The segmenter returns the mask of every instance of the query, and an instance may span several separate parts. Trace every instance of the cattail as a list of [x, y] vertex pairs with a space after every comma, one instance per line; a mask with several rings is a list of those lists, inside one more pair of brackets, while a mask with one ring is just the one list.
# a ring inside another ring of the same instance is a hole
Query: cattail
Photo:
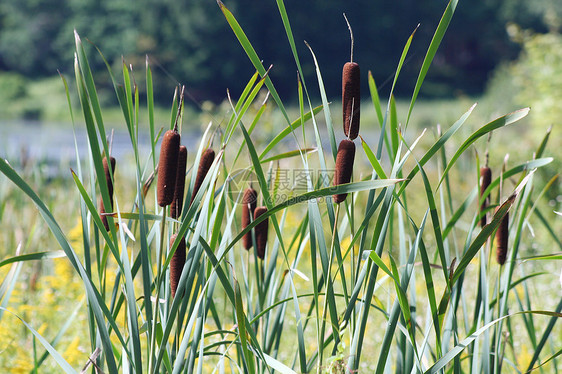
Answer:
[[158, 170], [157, 198], [159, 206], [164, 207], [171, 204], [173, 199], [175, 186], [180, 140], [180, 135], [176, 131], [168, 130], [164, 135], [162, 140]]
[[[267, 243], [268, 229], [268, 218], [258, 224], [255, 228], [256, 247], [257, 255], [260, 259], [264, 259], [265, 253], [265, 248]], [[262, 206], [255, 208], [254, 215], [254, 220], [256, 220], [263, 214], [267, 212], [267, 208]]]
[[358, 137], [360, 121], [360, 69], [358, 64], [354, 62], [348, 62], [344, 64], [342, 74], [342, 93], [343, 115], [343, 127], [345, 135], [352, 140]]
[[[182, 237], [172, 258], [170, 262], [170, 282], [172, 297], [175, 297], [176, 292], [179, 282], [186, 258], [186, 246], [184, 238]], [[174, 243], [177, 238], [177, 234], [174, 234], [170, 240], [170, 247], [172, 247]]]
[[[485, 191], [491, 183], [491, 177], [492, 179], [491, 170], [489, 167], [485, 166], [480, 169], [481, 182], [480, 189], [480, 199], [483, 196]], [[485, 200], [481, 203], [480, 212], [482, 215], [480, 223], [481, 227], [484, 227], [487, 223], [486, 214], [482, 214], [487, 207], [490, 199], [488, 194]]]
[[[334, 178], [334, 185], [336, 186], [342, 184], [349, 183], [351, 179], [355, 154], [355, 146], [352, 140], [345, 139], [340, 142], [338, 149], [336, 160], [336, 166]], [[333, 195], [334, 201], [338, 204], [342, 202], [346, 199], [347, 193]]]
[[[102, 161], [105, 176], [111, 201], [113, 201], [113, 182], [111, 176], [111, 174], [109, 168], [109, 164], [107, 163], [107, 159], [105, 156]], [[116, 159], [110, 155], [111, 172], [115, 174]]]
[[100, 218], [101, 216], [102, 223], [106, 231], [110, 231], [109, 222], [108, 224], [105, 208], [103, 202], [103, 200], [100, 196], [99, 202]]
[[[113, 182], [112, 180], [108, 162], [105, 156], [102, 161], [105, 176], [108, 189], [111, 207], [111, 210], [113, 210]], [[110, 230], [107, 218], [103, 213], [107, 213], [104, 206], [103, 201], [100, 197], [100, 207], [101, 219], [106, 231]], [[111, 169], [112, 173], [115, 173], [115, 169], [116, 161], [114, 157], [110, 156], [110, 161]]]
[[505, 263], [507, 255], [508, 245], [508, 239], [509, 233], [508, 229], [509, 223], [509, 212], [506, 213], [501, 222], [496, 232], [496, 257], [497, 261], [501, 266]]
[[185, 178], [187, 162], [187, 151], [186, 147], [182, 145], [179, 148], [178, 160], [175, 186], [173, 199], [170, 210], [171, 218], [176, 219], [181, 216], [183, 205], [183, 201], [185, 182]]
[[203, 152], [201, 156], [200, 162], [197, 174], [194, 185], [193, 193], [192, 194], [190, 203], [192, 203], [203, 182], [214, 160], [215, 156], [215, 153], [210, 147]]
[[[257, 191], [250, 187], [245, 190], [242, 199], [242, 229], [245, 229], [250, 223], [250, 217], [253, 217], [256, 208], [257, 198]], [[248, 250], [252, 247], [252, 231], [250, 231], [244, 235], [242, 239], [243, 247]]]

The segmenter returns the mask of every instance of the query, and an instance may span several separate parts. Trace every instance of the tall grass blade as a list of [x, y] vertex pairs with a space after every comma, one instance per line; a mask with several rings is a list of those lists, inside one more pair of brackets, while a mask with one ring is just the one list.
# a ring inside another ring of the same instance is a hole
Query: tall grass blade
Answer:
[[[385, 117], [381, 129], [381, 134], [386, 134], [386, 125], [387, 121], [390, 116], [391, 104], [392, 98], [394, 94], [394, 89], [405, 60], [410, 47], [414, 36], [419, 26], [419, 23], [409, 37], [403, 49], [394, 77], [387, 105]], [[380, 136], [377, 151], [377, 158], [380, 159], [382, 150], [383, 141], [385, 138], [385, 136]], [[389, 155], [392, 150], [388, 149]], [[391, 131], [391, 137], [392, 135], [392, 129]]]
[[444, 145], [450, 138], [464, 123], [468, 118], [476, 106], [475, 104], [465, 113], [435, 142], [419, 161], [419, 165], [416, 165], [408, 175], [405, 182], [401, 187], [397, 194], [400, 196], [406, 187], [417, 173], [419, 171], [419, 166], [421, 166], [424, 166]]
[[148, 120], [150, 139], [151, 153], [152, 157], [153, 169], [157, 168], [156, 167], [156, 153], [155, 149], [156, 141], [155, 137], [154, 118], [154, 101], [153, 86], [152, 71], [149, 62], [148, 56], [146, 56], [145, 69], [146, 67], [146, 94], [147, 100]]
[[[245, 229], [241, 232], [247, 231], [268, 217], [270, 217], [277, 235], [278, 240], [283, 252], [285, 262], [288, 268], [290, 268], [290, 266], [280, 228], [274, 212], [270, 212], [274, 209], [268, 187], [258, 157], [257, 153], [249, 135], [243, 125], [239, 125], [243, 134], [247, 145], [258, 180], [262, 194], [264, 195], [264, 201], [267, 207], [267, 213], [263, 214]], [[304, 345], [302, 328], [302, 324], [298, 302], [294, 288], [291, 271], [287, 276], [293, 290], [293, 296], [294, 300], [297, 325], [297, 335], [299, 339], [299, 354], [302, 371], [306, 370], [306, 354], [304, 350]]]
[[[249, 40], [234, 16], [220, 0], [216, 0], [226, 19], [238, 40], [256, 69], [263, 78], [266, 73], [266, 71], [261, 61]], [[266, 77], [265, 83], [275, 101], [282, 112], [288, 125], [291, 123], [285, 108], [270, 78]]]
[[46, 252], [42, 252], [30, 253], [16, 256], [0, 261], [0, 267], [13, 263], [29, 261], [38, 260], [58, 258], [65, 257], [65, 253], [62, 251], [48, 251]]
[[[377, 86], [371, 71], [369, 69], [368, 76], [368, 83], [373, 104], [376, 112], [377, 118], [379, 122], [379, 126], [382, 128], [383, 123], [384, 119]], [[386, 133], [385, 136], [386, 138]], [[388, 145], [388, 140], [387, 143]]]
[[272, 156], [269, 157], [260, 161], [262, 163], [266, 163], [268, 162], [281, 160], [294, 157], [299, 156], [304, 153], [310, 153], [317, 152], [317, 148], [311, 147], [313, 148], [304, 148], [299, 150], [295, 150], [286, 152]]
[[49, 342], [45, 339], [34, 329], [18, 315], [3, 307], [0, 307], [0, 309], [7, 312], [11, 314], [20, 320], [25, 326], [34, 336], [45, 348], [57, 363], [61, 369], [63, 369], [65, 373], [70, 373], [74, 374], [76, 372], [68, 362], [61, 356], [59, 352], [54, 349]]
[[468, 147], [476, 141], [476, 140], [492, 131], [516, 122], [525, 117], [529, 112], [531, 108], [524, 108], [498, 118], [495, 120], [481, 127], [467, 138], [456, 152], [449, 162], [441, 178], [437, 187], [438, 188], [449, 171], [461, 154], [465, 152]]
[[[259, 157], [260, 160], [264, 158], [272, 149], [287, 136], [299, 127], [308, 121], [312, 118], [311, 112], [306, 112], [303, 119], [299, 118], [297, 119], [290, 124], [284, 129], [276, 136], [270, 141], [261, 153]], [[318, 106], [313, 109], [312, 113], [315, 115], [319, 113], [325, 107], [321, 106]]]
[[[80, 310], [83, 306], [85, 299], [84, 297], [72, 312], [67, 318], [63, 326], [59, 330], [55, 338], [51, 340], [50, 345], [53, 347], [57, 345], [58, 343], [64, 336], [74, 321]], [[48, 357], [50, 353], [47, 349], [42, 356], [35, 362], [35, 368], [39, 368]]]
[[244, 361], [247, 367], [248, 372], [252, 373], [255, 372], [255, 366], [254, 359], [249, 350], [248, 345], [246, 334], [246, 329], [245, 322], [246, 318], [243, 305], [240, 288], [236, 279], [234, 279], [235, 301], [236, 315], [238, 327], [239, 337], [244, 355], [245, 360]]
[[423, 61], [412, 96], [408, 112], [405, 128], [408, 126], [413, 108], [418, 96], [421, 87], [441, 42], [449, 25], [458, 4], [458, 0], [450, 0], [444, 12], [431, 41]]
[[[415, 345], [412, 322], [410, 316], [409, 306], [407, 300], [406, 291], [410, 282], [413, 270], [413, 266], [428, 214], [427, 211], [420, 225], [420, 229], [416, 234], [416, 239], [411, 249], [407, 263], [403, 270], [401, 279], [394, 279], [400, 283], [395, 285], [398, 293], [398, 298], [395, 302], [390, 313], [389, 320], [381, 346], [381, 351], [377, 363], [376, 373], [381, 374], [384, 372], [396, 326], [401, 311], [408, 327], [412, 341]], [[370, 254], [372, 257], [375, 252]], [[397, 268], [394, 269], [397, 273]]]
[[448, 282], [449, 276], [448, 272], [449, 266], [447, 256], [445, 249], [443, 240], [443, 236], [441, 230], [440, 222], [431, 186], [426, 174], [423, 168], [418, 163], [418, 167], [421, 173], [429, 206], [435, 238], [435, 243], [437, 247], [445, 282], [446, 282], [447, 286], [445, 287], [449, 288]]
[[[117, 371], [117, 368], [108, 331], [105, 324], [104, 315], [108, 317], [108, 321], [111, 323], [112, 319], [111, 315], [103, 303], [100, 303], [101, 298], [90, 279], [86, 273], [76, 254], [70, 245], [57, 222], [43, 202], [31, 188], [10, 166], [5, 160], [0, 159], [0, 171], [7, 177], [23, 192], [33, 201], [45, 221], [74, 268], [78, 272], [84, 283], [90, 304], [97, 322], [102, 344], [104, 347], [105, 357], [109, 370]], [[121, 340], [124, 346], [125, 344], [121, 336]], [[117, 334], [118, 338], [121, 335]]]
[[390, 98], [390, 134], [392, 149], [391, 147], [392, 156], [391, 160], [395, 159], [397, 155], [399, 138], [398, 119], [396, 107], [396, 101], [393, 94]]
[[514, 316], [522, 314], [534, 314], [550, 316], [554, 318], [558, 318], [562, 317], [561, 312], [538, 311], [525, 311], [513, 313], [514, 314], [505, 315], [486, 324], [477, 330], [469, 336], [461, 341], [452, 349], [444, 355], [427, 370], [423, 374], [436, 374], [458, 355], [476, 339], [490, 328], [501, 321]]
[[[0, 285], [0, 307], [6, 308], [7, 306], [19, 276], [21, 272], [22, 264], [21, 262], [13, 262], [13, 264], [5, 277]], [[16, 257], [20, 253], [21, 249], [21, 242], [16, 249]], [[4, 311], [0, 309], [0, 322], [3, 316]]]
[[[75, 29], [75, 36], [76, 54], [82, 78], [85, 85], [85, 89], [87, 92], [88, 101], [91, 103], [91, 107], [97, 124], [97, 129], [100, 136], [105, 155], [109, 155], [109, 151], [101, 109], [91, 69], [89, 65], [87, 57], [79, 35]], [[86, 100], [85, 96], [83, 99]]]
[[320, 93], [321, 94], [322, 106], [324, 109], [324, 114], [329, 137], [332, 154], [334, 160], [336, 159], [337, 151], [337, 144], [335, 139], [335, 135], [331, 113], [321, 73], [318, 63], [317, 59], [311, 47], [305, 42], [311, 53], [315, 66]]
[[533, 174], [529, 174], [518, 186], [512, 195], [500, 206], [499, 210], [495, 213], [491, 222], [483, 228], [478, 236], [474, 240], [468, 249], [466, 250], [450, 280], [452, 285], [456, 282], [464, 271], [472, 259], [499, 225], [501, 221], [514, 202], [518, 194], [525, 186], [529, 180], [529, 177]]
[[368, 159], [379, 178], [383, 179], [387, 179], [387, 177], [382, 166], [371, 149], [361, 136], [360, 137], [362, 146]]

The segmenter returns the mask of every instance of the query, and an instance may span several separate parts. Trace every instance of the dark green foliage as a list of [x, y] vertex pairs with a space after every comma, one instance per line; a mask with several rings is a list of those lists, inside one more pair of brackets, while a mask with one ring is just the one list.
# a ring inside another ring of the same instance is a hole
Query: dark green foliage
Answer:
[[[164, 83], [156, 87], [156, 100], [163, 104], [169, 101], [169, 93], [177, 82], [186, 83], [194, 100], [224, 100], [226, 88], [235, 89], [244, 84], [243, 80], [253, 72], [213, 0], [196, 0], [187, 2], [114, 0], [3, 0], [0, 4], [0, 69], [35, 77], [54, 76], [57, 69], [64, 70], [72, 59], [73, 29], [99, 45], [110, 63], [120, 64], [122, 56], [140, 70], [146, 54], [153, 62], [155, 78]], [[324, 75], [338, 76], [342, 65], [349, 59], [349, 38], [346, 25], [341, 14], [346, 11], [355, 33], [355, 60], [367, 70], [371, 70], [382, 91], [390, 89], [388, 80], [392, 75], [403, 44], [417, 24], [421, 24], [416, 34], [416, 42], [406, 62], [396, 89], [397, 96], [409, 94], [435, 26], [439, 20], [443, 4], [439, 2], [401, 2], [360, 0], [350, 4], [336, 0], [287, 3], [287, 10], [291, 15], [297, 49], [306, 54], [305, 39], [313, 47]], [[515, 56], [518, 47], [510, 41], [505, 30], [505, 23], [514, 19], [526, 27], [542, 30], [547, 27], [541, 17], [550, 0], [541, 1], [542, 6], [531, 12], [520, 0], [507, 2], [491, 1], [461, 7], [426, 82], [422, 95], [441, 96], [452, 94], [453, 88], [470, 93], [481, 92], [490, 72], [500, 60]], [[295, 75], [289, 44], [271, 42], [285, 37], [275, 1], [230, 0], [224, 3], [235, 14], [266, 66], [275, 65], [270, 74], [282, 97], [294, 96], [294, 80], [287, 78]], [[327, 81], [326, 90], [329, 97], [338, 97], [338, 82]], [[92, 59], [93, 73], [105, 71], [102, 60]], [[314, 74], [313, 61], [303, 60], [304, 74]]]

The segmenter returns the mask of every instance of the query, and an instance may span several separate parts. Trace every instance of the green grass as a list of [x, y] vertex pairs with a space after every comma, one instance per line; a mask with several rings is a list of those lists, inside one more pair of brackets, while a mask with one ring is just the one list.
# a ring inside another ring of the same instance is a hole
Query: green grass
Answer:
[[[134, 75], [125, 64], [119, 75], [107, 69], [130, 141], [131, 160], [116, 160], [114, 214], [108, 217], [110, 231], [105, 231], [99, 213], [99, 201], [110, 207], [110, 197], [101, 159], [111, 150], [107, 140], [111, 122], [88, 65], [89, 54], [76, 34], [75, 79], [62, 78], [63, 95], [68, 98], [73, 126], [86, 126], [89, 155], [77, 161], [70, 177], [48, 183], [34, 167], [16, 170], [4, 159], [0, 163], [2, 241], [9, 254], [0, 264], [0, 326], [7, 356], [0, 356], [0, 369], [76, 373], [90, 358], [105, 372], [317, 372], [484, 372], [525, 372], [540, 365], [546, 373], [555, 369], [562, 335], [554, 328], [561, 315], [557, 263], [562, 246], [556, 236], [561, 223], [545, 199], [555, 182], [546, 138], [522, 143], [507, 137], [513, 129], [525, 125], [526, 108], [507, 113], [489, 113], [467, 99], [445, 102], [417, 103], [417, 93], [458, 3], [451, 1], [431, 43], [410, 101], [375, 97], [376, 83], [370, 80], [372, 100], [365, 98], [352, 183], [331, 187], [336, 145], [342, 137], [338, 102], [331, 105], [321, 82], [341, 77], [325, 77], [318, 68], [315, 80], [298, 80], [299, 108], [286, 107], [236, 17], [219, 1], [220, 9], [257, 71], [239, 96], [223, 107], [201, 114], [213, 118], [205, 128], [197, 147], [189, 150], [185, 205], [180, 220], [171, 220], [166, 209], [155, 204], [160, 127], [189, 126], [190, 119], [178, 89], [164, 121], [152, 98], [151, 67], [146, 65], [147, 100], [141, 99]], [[253, 172], [252, 184], [268, 212], [243, 229], [239, 226], [241, 190], [250, 182], [239, 178], [240, 169]], [[173, 232], [186, 237], [187, 258], [174, 300], [170, 297], [169, 264], [177, 245], [168, 245]], [[484, 164], [487, 148], [494, 179], [486, 194], [490, 194], [489, 225], [479, 228], [478, 168]], [[241, 247], [241, 236], [267, 218], [270, 226], [265, 261]], [[508, 210], [511, 219], [508, 261], [501, 267], [495, 263], [493, 234]], [[197, 194], [193, 191], [200, 155], [211, 146], [217, 156]], [[282, 0], [276, 1], [299, 72], [301, 60], [315, 55], [298, 55], [289, 20]], [[313, 171], [309, 178], [299, 179], [298, 189], [287, 187], [287, 170]], [[150, 153], [140, 153], [139, 132], [148, 131]], [[416, 41], [412, 34], [397, 62], [396, 81], [411, 43]], [[345, 203], [333, 205], [332, 194], [349, 193]], [[308, 93], [318, 89], [322, 100], [317, 104]], [[513, 155], [504, 164], [506, 149]]]

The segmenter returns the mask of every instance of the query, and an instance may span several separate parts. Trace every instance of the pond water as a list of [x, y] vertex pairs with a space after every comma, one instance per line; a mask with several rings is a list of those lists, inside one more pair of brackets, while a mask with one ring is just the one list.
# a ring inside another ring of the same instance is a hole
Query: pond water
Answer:
[[[18, 172], [26, 165], [39, 167], [42, 174], [48, 177], [70, 177], [69, 168], [76, 169], [75, 135], [80, 159], [84, 163], [88, 156], [89, 143], [86, 129], [84, 124], [78, 125], [75, 134], [70, 123], [49, 123], [34, 121], [0, 121], [0, 157], [6, 159]], [[133, 163], [133, 150], [128, 132], [124, 124], [113, 125], [105, 124], [107, 137], [111, 136], [113, 128], [113, 138], [111, 152], [121, 166], [129, 162]], [[191, 129], [184, 127], [182, 134], [182, 144], [186, 146], [192, 157], [198, 148], [202, 133], [200, 128], [195, 126]], [[148, 130], [144, 128], [139, 131], [139, 149], [142, 166], [149, 159], [151, 150]], [[295, 149], [294, 137], [290, 135], [268, 155], [290, 151]], [[265, 136], [255, 133], [253, 137], [258, 148], [264, 147], [266, 143], [273, 139], [274, 133]], [[378, 142], [378, 131], [370, 129], [361, 134], [370, 140], [370, 145], [374, 150]], [[328, 156], [330, 150], [330, 142], [325, 128], [320, 128], [324, 150]], [[240, 139], [235, 136], [231, 140], [232, 149], [242, 146]], [[134, 173], [134, 167], [127, 170], [120, 169], [120, 173]], [[338, 133], [336, 140], [337, 144], [341, 139], [342, 133]], [[355, 143], [357, 148], [361, 148], [361, 142], [357, 139]], [[308, 142], [313, 142], [314, 137], [309, 137]], [[301, 138], [299, 129], [296, 134], [298, 138]], [[386, 163], [387, 159], [384, 155], [382, 161]], [[369, 166], [365, 157], [365, 166]], [[158, 143], [155, 149], [161, 148]]]
[[[75, 134], [78, 151], [82, 162], [86, 159], [89, 145], [86, 129], [82, 126], [76, 129], [76, 133], [73, 132], [72, 125], [67, 123], [61, 124], [26, 121], [0, 121], [0, 157], [8, 160], [13, 166], [25, 164], [31, 162], [40, 162], [43, 168], [47, 167], [49, 176], [67, 174], [69, 166], [76, 165]], [[133, 150], [128, 132], [123, 124], [118, 128], [114, 129], [111, 151], [111, 155], [119, 159], [132, 158]], [[149, 157], [151, 151], [148, 131], [139, 131], [139, 151], [143, 159]], [[196, 146], [200, 135], [199, 131], [188, 132], [182, 136], [182, 143], [191, 149]], [[111, 125], [106, 125], [107, 137], [111, 136]]]

